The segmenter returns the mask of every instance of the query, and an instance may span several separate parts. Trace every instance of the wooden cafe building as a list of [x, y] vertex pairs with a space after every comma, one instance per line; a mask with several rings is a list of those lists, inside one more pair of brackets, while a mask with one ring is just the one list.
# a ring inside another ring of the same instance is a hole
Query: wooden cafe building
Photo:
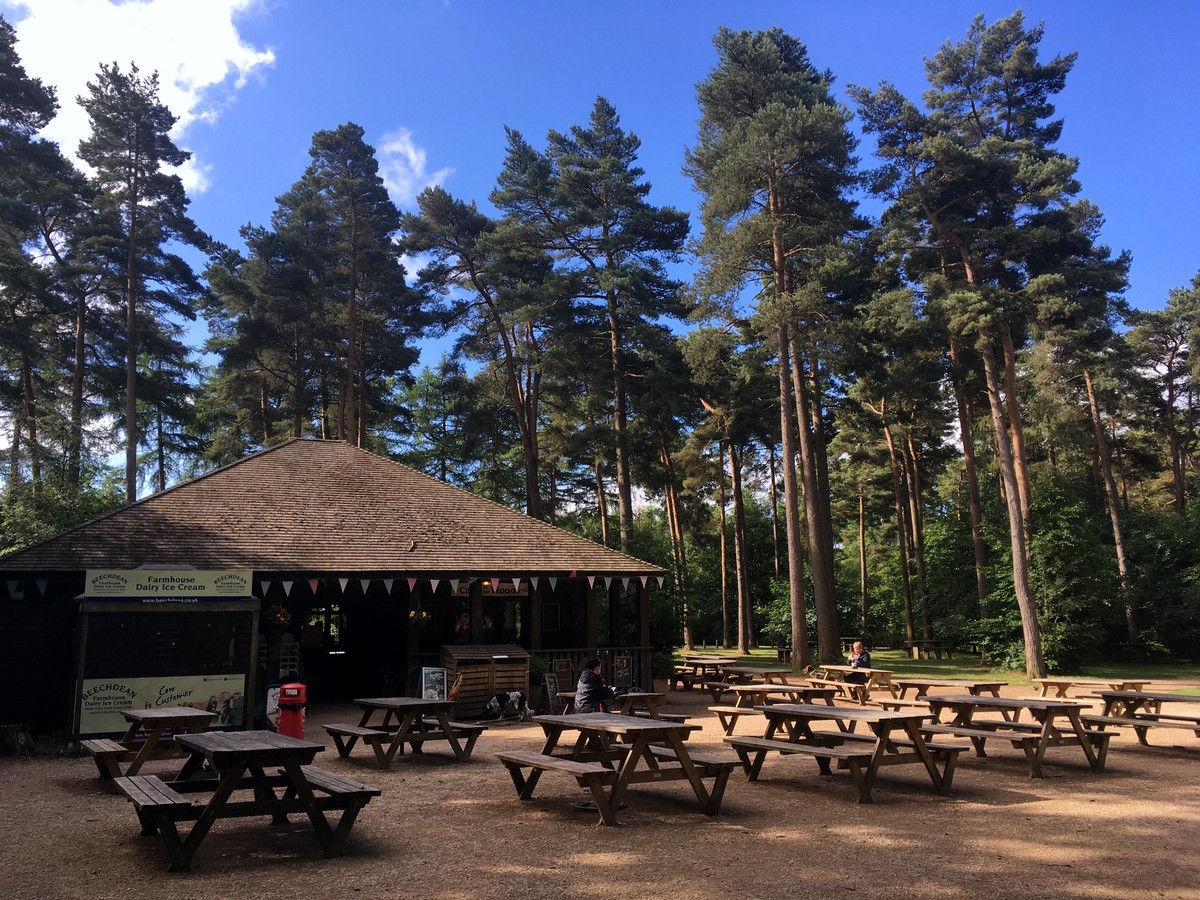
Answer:
[[664, 570], [547, 524], [343, 442], [292, 439], [0, 558], [0, 723], [82, 734], [115, 730], [121, 707], [206, 702], [231, 726], [252, 723], [268, 683], [304, 681], [311, 701], [348, 699], [365, 695], [416, 693], [422, 669], [442, 667], [467, 677], [458, 702], [480, 706], [493, 690], [527, 686], [531, 654], [574, 674], [585, 657], [595, 652], [635, 684], [651, 684], [649, 591], [662, 585]]

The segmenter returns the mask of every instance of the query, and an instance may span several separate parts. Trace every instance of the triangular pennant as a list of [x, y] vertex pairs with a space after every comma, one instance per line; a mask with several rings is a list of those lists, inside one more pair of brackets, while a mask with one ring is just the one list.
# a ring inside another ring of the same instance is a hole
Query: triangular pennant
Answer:
[[282, 583], [285, 594], [285, 597], [290, 597], [290, 592], [293, 586], [294, 581], [290, 580], [286, 580], [282, 582]]
[[587, 576], [587, 581], [590, 589], [594, 587], [594, 583], [596, 576], [592, 575]]
[[659, 586], [660, 590], [663, 586], [665, 581], [665, 576], [661, 575], [657, 577], [658, 588]]
[[512, 584], [515, 592], [520, 594], [520, 588], [521, 580], [519, 577], [512, 579]]
[[320, 583], [321, 579], [314, 578], [308, 580], [308, 586], [310, 587], [310, 591], [315, 595], [317, 593], [317, 589]]
[[630, 583], [630, 578], [627, 576], [621, 578], [622, 586], [622, 590], [627, 591]]
[[494, 593], [499, 593], [501, 582], [498, 576], [493, 576], [490, 580], [491, 588]]
[[613, 581], [613, 577], [607, 575], [604, 579], [604, 584], [606, 590], [610, 589]]
[[20, 584], [19, 580], [9, 580], [6, 582], [8, 590], [10, 596], [15, 598], [20, 596]]
[[36, 580], [36, 584], [38, 589], [39, 595], [45, 596], [44, 595], [48, 586], [48, 579], [43, 578]]
[[455, 595], [458, 593], [459, 583], [460, 585], [460, 579], [450, 579], [451, 593]]
[[644, 589], [647, 587], [649, 576], [643, 575], [639, 577], [642, 588]]
[[556, 575], [549, 577], [550, 588], [552, 592], [556, 590], [556, 587], [558, 579]]
[[392, 578], [384, 579], [384, 584], [386, 592], [390, 595], [392, 592], [394, 581]]
[[370, 579], [360, 579], [360, 583], [361, 589], [364, 594], [367, 593], [370, 583]]
[[431, 589], [431, 593], [436, 593], [439, 586], [441, 582], [441, 579], [431, 579], [430, 582]]
[[342, 577], [338, 579], [340, 591], [344, 593], [347, 587], [349, 582], [348, 578]]
[[530, 579], [533, 589], [538, 590], [540, 578], [537, 576], [532, 576]]
[[410, 593], [414, 590], [418, 581], [417, 578], [410, 577], [406, 579], [408, 587]]
[[269, 591], [271, 584], [269, 581], [264, 580], [259, 583], [260, 587], [260, 591], [263, 598], [265, 598]]

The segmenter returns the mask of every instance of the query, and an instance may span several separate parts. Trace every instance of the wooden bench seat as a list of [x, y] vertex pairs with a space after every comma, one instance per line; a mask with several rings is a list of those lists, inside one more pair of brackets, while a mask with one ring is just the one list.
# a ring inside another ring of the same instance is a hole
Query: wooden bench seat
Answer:
[[[930, 724], [922, 726], [921, 731], [927, 734], [939, 734], [966, 737], [979, 742], [976, 747], [979, 756], [987, 756], [982, 750], [982, 742], [988, 739], [999, 739], [1011, 741], [1014, 747], [1020, 747], [1028, 743], [1036, 744], [1040, 739], [1039, 735], [1015, 730], [980, 728], [947, 724]], [[1007, 725], [1012, 723], [1003, 723]]]
[[393, 734], [388, 730], [347, 723], [329, 723], [322, 726], [333, 739], [339, 757], [344, 758], [348, 757], [356, 741], [360, 740], [372, 748], [380, 767], [386, 767], [388, 762], [386, 749], [384, 745], [392, 740]]
[[878, 704], [881, 708], [898, 710], [904, 707], [911, 707], [929, 709], [929, 701], [925, 699], [894, 698], [892, 697], [882, 697], [871, 701]]
[[866, 771], [874, 754], [857, 746], [802, 744], [779, 739], [726, 737], [724, 741], [736, 751], [747, 774], [747, 781], [756, 781], [767, 753], [773, 751], [783, 754], [801, 754], [816, 758], [821, 775], [831, 775], [830, 760], [835, 758], [840, 765], [849, 769], [859, 794], [859, 802], [871, 803], [870, 786], [867, 780]]
[[1136, 717], [1096, 715], [1087, 714], [1080, 716], [1083, 722], [1096, 728], [1096, 733], [1104, 733], [1103, 729], [1109, 725], [1117, 727], [1132, 727], [1140, 744], [1148, 747], [1147, 733], [1149, 728], [1173, 728], [1193, 731], [1200, 739], [1200, 718], [1176, 716], [1167, 717], [1159, 714], [1139, 713]]
[[141, 828], [141, 835], [161, 834], [168, 853], [171, 871], [188, 871], [191, 867], [192, 852], [185, 849], [176, 824], [178, 819], [192, 812], [193, 804], [155, 775], [116, 776], [113, 780], [115, 788], [133, 803]]
[[[702, 777], [714, 777], [714, 782], [709, 794], [710, 799], [704, 811], [706, 815], [715, 815], [719, 812], [725, 789], [731, 772], [742, 763], [737, 759], [705, 752], [695, 753], [689, 751], [689, 758]], [[656, 758], [669, 761], [677, 761], [677, 755], [671, 747], [652, 745], [649, 750]]]
[[121, 773], [118, 763], [126, 761], [136, 755], [136, 751], [114, 740], [105, 738], [82, 740], [80, 744], [81, 748], [94, 758], [101, 779], [109, 780], [119, 777]]
[[723, 705], [708, 706], [708, 710], [717, 716], [725, 733], [731, 734], [739, 718], [746, 715], [762, 717], [761, 711], [752, 707], [742, 707]]
[[[678, 723], [685, 723], [689, 721], [690, 716], [678, 713], [669, 713], [659, 712], [657, 718], [663, 721], [668, 721]], [[641, 718], [654, 718], [647, 710], [639, 709], [631, 712], [631, 715]]]
[[340, 796], [361, 795], [368, 798], [381, 796], [381, 790], [366, 785], [341, 775], [315, 766], [302, 766], [305, 777], [312, 786], [331, 796]]
[[[605, 789], [617, 779], [617, 771], [598, 762], [581, 762], [568, 758], [552, 756], [532, 751], [504, 751], [495, 755], [507, 768], [521, 800], [530, 800], [542, 773], [553, 772], [574, 777], [580, 785], [589, 789], [606, 825], [616, 825], [616, 815]], [[522, 769], [530, 769], [527, 776]]]

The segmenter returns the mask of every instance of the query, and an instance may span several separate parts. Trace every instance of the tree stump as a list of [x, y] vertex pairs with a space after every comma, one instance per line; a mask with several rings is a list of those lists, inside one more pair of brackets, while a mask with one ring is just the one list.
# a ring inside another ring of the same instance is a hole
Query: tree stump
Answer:
[[0, 726], [0, 755], [7, 756], [36, 756], [36, 749], [28, 725], [24, 724], [9, 724]]

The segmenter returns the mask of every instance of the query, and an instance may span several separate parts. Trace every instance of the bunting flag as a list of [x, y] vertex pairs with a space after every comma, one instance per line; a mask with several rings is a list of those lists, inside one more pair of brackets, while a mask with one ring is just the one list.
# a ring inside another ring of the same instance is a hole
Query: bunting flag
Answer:
[[431, 591], [432, 593], [436, 593], [441, 582], [441, 579], [430, 579]]
[[341, 577], [338, 579], [340, 591], [344, 594], [349, 582], [349, 578]]
[[383, 581], [385, 588], [386, 592], [391, 595], [394, 583], [394, 579], [388, 578]]
[[629, 585], [630, 581], [630, 577], [626, 576], [621, 578], [622, 586], [622, 590], [627, 592]]
[[521, 578], [517, 577], [512, 579], [512, 584], [515, 592], [520, 593]]
[[539, 586], [540, 578], [537, 576], [531, 576], [530, 580], [533, 589], [537, 590]]
[[664, 586], [665, 576], [661, 575], [657, 577], [658, 586], [660, 589]]
[[588, 575], [587, 578], [589, 589], [591, 589], [594, 587], [594, 583], [596, 576], [592, 575]]
[[460, 579], [450, 579], [451, 594], [456, 595], [458, 592], [459, 585], [460, 583]]
[[267, 597], [271, 584], [270, 582], [264, 580], [259, 583], [260, 588], [260, 592], [263, 598]]
[[290, 592], [293, 586], [294, 581], [290, 580], [286, 580], [282, 582], [282, 585], [285, 593], [285, 597], [290, 597]]
[[613, 576], [606, 576], [604, 579], [605, 588], [607, 592], [611, 587], [613, 580]]
[[410, 577], [406, 579], [408, 587], [410, 594], [414, 589], [418, 581], [417, 578]]
[[491, 587], [492, 591], [498, 593], [500, 589], [501, 581], [499, 577], [493, 576], [490, 580]]
[[8, 580], [6, 583], [10, 597], [15, 598], [20, 598], [22, 594], [20, 587], [20, 580]]
[[647, 587], [649, 576], [643, 574], [640, 578], [641, 588], [646, 589]]
[[577, 570], [573, 570], [570, 572], [568, 577], [572, 578], [577, 577]]
[[44, 596], [48, 585], [48, 579], [43, 578], [36, 580], [36, 584], [38, 589], [39, 595]]
[[369, 588], [370, 584], [370, 579], [360, 579], [360, 586], [363, 593], [366, 594]]
[[317, 593], [317, 589], [320, 583], [321, 579], [316, 578], [308, 579], [308, 583], [311, 592], [315, 595]]
[[558, 578], [557, 576], [552, 576], [547, 580], [549, 580], [550, 588], [553, 593], [556, 589]]

